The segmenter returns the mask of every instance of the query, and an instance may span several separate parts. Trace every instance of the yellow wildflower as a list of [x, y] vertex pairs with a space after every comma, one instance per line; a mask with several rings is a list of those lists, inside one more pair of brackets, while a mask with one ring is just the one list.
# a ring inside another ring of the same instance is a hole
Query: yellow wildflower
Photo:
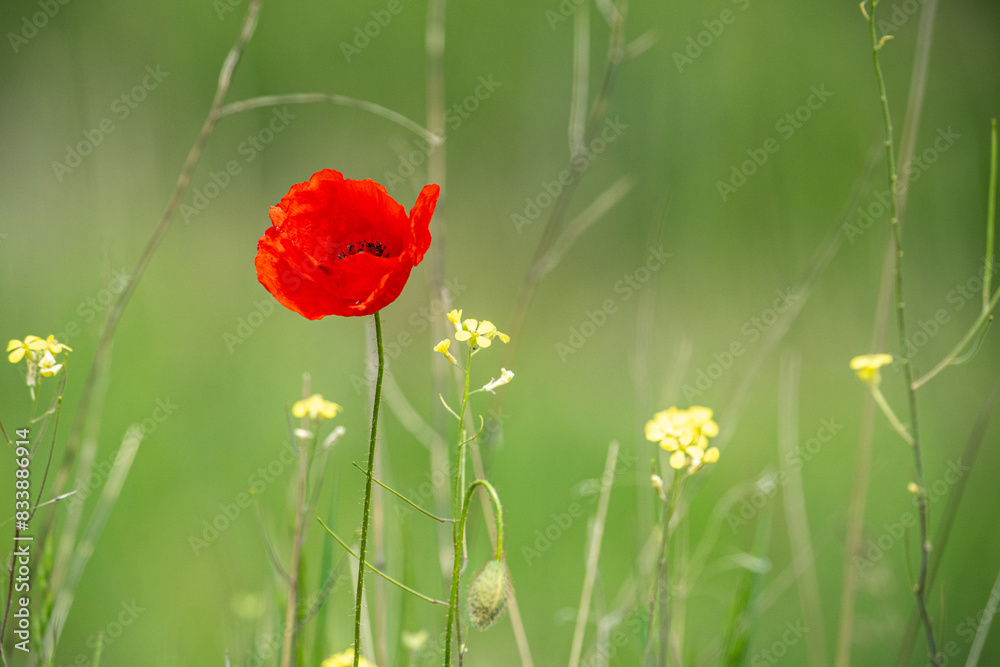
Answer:
[[851, 369], [855, 370], [859, 378], [864, 382], [873, 386], [879, 384], [881, 379], [879, 369], [883, 366], [890, 364], [893, 360], [891, 355], [882, 353], [883, 354], [872, 354], [856, 356], [850, 362]]
[[449, 362], [453, 365], [458, 365], [456, 358], [449, 352], [450, 344], [450, 339], [444, 339], [434, 346], [433, 350], [442, 353]]
[[719, 431], [717, 423], [712, 419], [713, 413], [711, 409], [701, 406], [693, 406], [685, 411], [672, 407], [655, 414], [653, 419], [647, 422], [645, 429], [646, 438], [659, 444], [665, 451], [672, 452], [669, 461], [671, 467], [678, 470], [688, 467], [691, 474], [698, 471], [705, 463], [712, 463], [718, 461], [719, 451], [714, 447], [708, 447], [709, 438], [717, 436]]
[[33, 360], [38, 352], [47, 349], [47, 342], [37, 336], [27, 335], [23, 341], [16, 339], [10, 340], [7, 347], [8, 357], [9, 361], [16, 364], [27, 355], [29, 360]]
[[308, 416], [311, 420], [324, 419], [331, 419], [344, 409], [340, 405], [326, 400], [319, 394], [314, 394], [308, 398], [298, 401], [293, 406], [292, 413], [295, 417], [300, 418]]
[[[325, 660], [321, 663], [321, 667], [353, 667], [354, 653], [354, 649], [348, 649], [340, 653], [336, 654]], [[362, 657], [359, 660], [359, 667], [376, 667], [373, 663]]]
[[498, 337], [505, 343], [509, 342], [509, 336], [498, 331], [495, 325], [491, 322], [486, 320], [480, 321], [473, 319], [467, 319], [461, 322], [461, 329], [456, 325], [457, 330], [455, 336], [456, 340], [461, 341], [468, 341], [470, 346], [484, 348], [490, 346], [494, 337]]

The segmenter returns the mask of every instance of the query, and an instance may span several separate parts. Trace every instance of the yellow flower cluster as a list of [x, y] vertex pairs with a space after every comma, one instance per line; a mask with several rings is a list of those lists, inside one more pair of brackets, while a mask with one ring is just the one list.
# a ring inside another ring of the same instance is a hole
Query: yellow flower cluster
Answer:
[[709, 438], [717, 436], [719, 431], [718, 425], [713, 420], [713, 410], [700, 406], [693, 406], [686, 410], [671, 407], [654, 415], [653, 419], [646, 423], [645, 434], [648, 440], [659, 443], [660, 447], [672, 453], [669, 460], [670, 467], [679, 470], [687, 467], [692, 475], [706, 463], [715, 463], [719, 457], [719, 450], [714, 447], [708, 447]]
[[27, 383], [29, 387], [34, 387], [37, 382], [37, 376], [50, 377], [57, 375], [64, 364], [56, 363], [55, 355], [65, 351], [73, 351], [70, 347], [57, 341], [54, 336], [50, 335], [45, 339], [31, 335], [27, 335], [24, 340], [10, 339], [7, 348], [9, 362], [16, 364], [25, 358], [27, 366]]
[[[353, 667], [354, 661], [354, 649], [348, 649], [340, 653], [336, 654], [325, 660], [321, 663], [321, 667]], [[359, 667], [376, 667], [373, 663], [362, 657], [359, 660]]]
[[298, 401], [293, 405], [292, 414], [298, 418], [308, 417], [313, 420], [326, 419], [331, 419], [344, 409], [341, 406], [333, 402], [326, 400], [319, 394], [314, 394], [306, 399]]
[[[473, 352], [480, 348], [490, 347], [494, 338], [499, 338], [503, 343], [508, 343], [510, 339], [508, 335], [500, 332], [492, 322], [485, 320], [468, 319], [462, 320], [462, 309], [450, 311], [447, 316], [449, 320], [455, 327], [456, 331], [454, 336], [457, 341], [468, 343]], [[434, 346], [434, 351], [442, 353], [451, 364], [458, 365], [457, 361], [450, 351], [450, 339], [444, 339]]]

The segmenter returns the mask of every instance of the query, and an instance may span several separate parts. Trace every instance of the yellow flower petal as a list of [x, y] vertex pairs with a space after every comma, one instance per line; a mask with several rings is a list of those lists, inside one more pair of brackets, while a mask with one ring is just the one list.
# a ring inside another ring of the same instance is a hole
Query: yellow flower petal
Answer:
[[681, 451], [676, 451], [670, 456], [669, 463], [672, 468], [679, 470], [685, 467], [686, 461], [686, 455]]
[[712, 447], [706, 451], [704, 457], [704, 461], [708, 463], [713, 463], [719, 461], [719, 451], [717, 447]]
[[669, 436], [662, 439], [660, 443], [660, 447], [667, 451], [671, 451], [671, 452], [679, 450], [679, 442], [674, 438]]

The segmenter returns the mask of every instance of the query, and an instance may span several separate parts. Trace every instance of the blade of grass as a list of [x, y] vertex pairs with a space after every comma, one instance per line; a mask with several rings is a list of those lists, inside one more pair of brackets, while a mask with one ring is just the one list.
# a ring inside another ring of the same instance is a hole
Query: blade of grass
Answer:
[[789, 465], [799, 447], [799, 380], [801, 372], [801, 356], [797, 353], [789, 352], [782, 356], [779, 386], [779, 451], [782, 468], [788, 477], [783, 489], [783, 495], [789, 540], [796, 558], [803, 561], [802, 576], [797, 580], [800, 602], [806, 625], [810, 630], [805, 636], [810, 666], [825, 665], [826, 655], [823, 618], [810, 535], [800, 467]]
[[966, 667], [976, 667], [978, 663], [988, 633], [997, 610], [998, 602], [1000, 602], [1000, 573], [999, 571], [984, 609], [981, 615], [976, 634], [966, 662]]
[[[762, 573], [755, 569], [743, 568], [740, 574], [726, 626], [725, 637], [724, 663], [730, 667], [738, 667], [745, 662], [752, 637], [753, 622], [759, 614], [759, 610], [755, 610], [757, 594], [761, 584]], [[766, 561], [770, 543], [772, 510], [769, 504], [761, 512], [754, 539], [753, 554], [757, 560]]]
[[116, 457], [97, 503], [70, 561], [66, 577], [61, 586], [54, 594], [54, 603], [51, 621], [46, 629], [43, 639], [43, 664], [48, 664], [53, 656], [74, 599], [80, 580], [118, 498], [135, 457], [144, 434], [142, 428], [138, 424], [134, 424], [126, 431], [118, 456]]
[[611, 442], [609, 446], [602, 480], [598, 506], [591, 532], [583, 587], [577, 613], [568, 667], [579, 667], [587, 621], [598, 565], [604, 528], [606, 520], [612, 485], [614, 480], [618, 451], [618, 442]]

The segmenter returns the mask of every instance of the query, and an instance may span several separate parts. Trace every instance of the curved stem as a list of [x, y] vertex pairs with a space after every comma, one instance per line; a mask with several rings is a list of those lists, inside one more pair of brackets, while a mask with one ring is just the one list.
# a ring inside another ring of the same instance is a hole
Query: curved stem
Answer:
[[358, 582], [357, 587], [356, 602], [354, 656], [354, 667], [358, 667], [360, 658], [361, 644], [361, 620], [363, 596], [363, 588], [370, 508], [372, 491], [373, 469], [377, 436], [377, 426], [384, 370], [384, 353], [381, 323], [379, 312], [374, 312], [376, 338], [378, 354], [378, 368], [373, 406], [369, 453], [361, 539], [359, 554]]
[[456, 534], [452, 582], [449, 603], [449, 613], [446, 634], [445, 657], [445, 666], [450, 666], [450, 654], [452, 631], [453, 625], [457, 625], [458, 592], [461, 558], [461, 547], [464, 536], [464, 530], [472, 494], [477, 486], [482, 486], [489, 493], [496, 513], [497, 531], [496, 554], [495, 560], [501, 560], [503, 551], [503, 526], [502, 505], [495, 489], [487, 480], [476, 480], [469, 485], [465, 494], [460, 518], [456, 526]]
[[216, 114], [219, 118], [253, 109], [271, 106], [294, 104], [327, 103], [335, 105], [363, 110], [391, 121], [415, 133], [435, 147], [444, 142], [442, 138], [401, 114], [376, 103], [335, 94], [313, 93], [299, 93], [293, 94], [261, 96], [229, 104], [220, 108]]
[[[879, 91], [885, 134], [885, 145], [889, 183], [891, 192], [891, 216], [890, 221], [895, 252], [895, 290], [897, 330], [909, 405], [912, 431], [912, 446], [916, 483], [920, 489], [925, 489], [918, 423], [918, 417], [911, 356], [907, 342], [902, 273], [902, 263], [903, 251], [897, 204], [897, 175], [893, 144], [893, 132], [885, 85], [879, 62], [879, 51], [884, 41], [877, 38], [874, 17], [874, 11], [878, 0], [872, 0], [868, 19], [873, 52], [873, 63]], [[921, 493], [917, 498], [920, 521], [920, 567], [914, 591], [919, 612], [924, 626], [931, 663], [936, 667], [940, 665], [932, 623], [926, 606], [925, 591], [930, 548], [928, 503], [925, 494]]]

